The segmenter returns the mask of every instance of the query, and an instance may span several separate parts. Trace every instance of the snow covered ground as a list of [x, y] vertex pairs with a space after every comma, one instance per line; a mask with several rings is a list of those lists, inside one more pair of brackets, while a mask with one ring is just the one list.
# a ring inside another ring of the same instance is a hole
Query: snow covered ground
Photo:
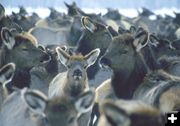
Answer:
[[[25, 9], [30, 13], [35, 12], [41, 17], [44, 18], [48, 16], [50, 12], [48, 8], [31, 8], [29, 7]], [[180, 9], [174, 8], [161, 8], [163, 9], [159, 9], [152, 11], [156, 13], [156, 14], [160, 14], [164, 16], [165, 14], [170, 15], [174, 17], [175, 16], [173, 12], [180, 12]], [[133, 17], [137, 16], [138, 13], [136, 9], [119, 9], [119, 12], [124, 15], [128, 17]], [[96, 14], [100, 13], [104, 14], [108, 11], [104, 8], [103, 9], [99, 8], [81, 8], [87, 13], [98, 13]], [[6, 7], [6, 14], [8, 15], [12, 13], [12, 11], [17, 12], [19, 11], [19, 8]], [[67, 13], [67, 9], [65, 8], [64, 8], [58, 7], [60, 8], [55, 8], [60, 12], [62, 12]], [[142, 10], [140, 9], [139, 9], [140, 11]]]

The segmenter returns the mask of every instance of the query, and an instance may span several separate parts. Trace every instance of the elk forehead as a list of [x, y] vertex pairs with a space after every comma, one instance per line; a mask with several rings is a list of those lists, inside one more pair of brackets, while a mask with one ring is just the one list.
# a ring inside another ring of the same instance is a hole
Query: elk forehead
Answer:
[[111, 44], [115, 43], [120, 44], [124, 43], [127, 44], [133, 43], [132, 42], [134, 39], [132, 35], [128, 33], [123, 34], [122, 36], [118, 36], [113, 38], [113, 43]]
[[87, 63], [86, 62], [85, 56], [84, 56], [80, 54], [81, 55], [77, 54], [79, 55], [73, 55], [69, 57], [69, 61], [66, 63], [73, 65], [74, 67], [77, 66], [82, 66]]
[[66, 97], [56, 97], [54, 98], [48, 102], [47, 108], [45, 109], [51, 109], [51, 111], [56, 112], [64, 112], [68, 110], [66, 109], [74, 109], [75, 110], [74, 106], [72, 101], [71, 101]]
[[70, 60], [79, 61], [83, 61], [84, 60], [84, 56], [80, 54], [76, 55], [70, 56]]

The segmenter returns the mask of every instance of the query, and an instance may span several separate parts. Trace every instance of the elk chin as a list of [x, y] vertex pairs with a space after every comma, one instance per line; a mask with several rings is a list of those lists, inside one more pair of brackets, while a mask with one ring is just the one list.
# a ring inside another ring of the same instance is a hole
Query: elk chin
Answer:
[[82, 91], [82, 86], [80, 86], [80, 80], [74, 80], [74, 84], [75, 85], [71, 86], [71, 92], [70, 90], [71, 94], [70, 92], [71, 97], [76, 97], [80, 95], [78, 94], [81, 94], [83, 90]]
[[100, 67], [105, 69], [110, 68], [111, 68], [111, 61], [106, 58], [102, 57], [99, 61], [99, 63]]
[[104, 69], [112, 68], [108, 65], [104, 64], [100, 64], [100, 67]]
[[77, 89], [73, 90], [72, 88], [71, 92], [70, 96], [71, 94], [71, 97], [76, 97], [80, 95], [82, 91], [81, 89]]

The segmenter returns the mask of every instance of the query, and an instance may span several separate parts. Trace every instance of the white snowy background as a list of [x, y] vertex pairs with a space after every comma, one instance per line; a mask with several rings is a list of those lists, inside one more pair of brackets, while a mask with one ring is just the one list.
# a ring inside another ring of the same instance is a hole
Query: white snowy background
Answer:
[[166, 14], [169, 15], [174, 16], [174, 11], [176, 12], [180, 12], [180, 0], [1, 0], [0, 1], [1, 4], [6, 7], [6, 14], [10, 14], [13, 12], [11, 11], [17, 12], [19, 11], [18, 6], [22, 6], [26, 7], [27, 11], [31, 13], [31, 12], [35, 12], [39, 14], [40, 17], [44, 17], [48, 16], [50, 12], [49, 11], [48, 7], [53, 7], [57, 9], [58, 11], [67, 13], [66, 12], [67, 10], [64, 4], [64, 1], [71, 4], [74, 1], [76, 2], [78, 6], [82, 8], [85, 12], [89, 13], [93, 12], [97, 13], [101, 13], [103, 14], [107, 12], [106, 8], [110, 7], [111, 8], [118, 9], [120, 13], [124, 15], [130, 17], [134, 17], [138, 15], [137, 10], [140, 10], [141, 7], [145, 7], [151, 10], [157, 14], [162, 14], [162, 15]]

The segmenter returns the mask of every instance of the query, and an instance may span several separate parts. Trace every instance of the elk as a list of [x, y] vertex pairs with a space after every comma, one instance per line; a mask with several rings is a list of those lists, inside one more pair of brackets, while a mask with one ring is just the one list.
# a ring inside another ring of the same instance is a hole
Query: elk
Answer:
[[[84, 55], [88, 53], [92, 50], [98, 48], [101, 50], [100, 54], [97, 60], [98, 61], [101, 56], [104, 55], [105, 52], [109, 45], [112, 41], [112, 36], [110, 32], [109, 31], [108, 27], [107, 27], [103, 24], [93, 20], [91, 18], [87, 17], [82, 17], [81, 21], [82, 25], [84, 28], [83, 32], [79, 40], [78, 39], [78, 43], [77, 47], [76, 52], [80, 53]], [[100, 69], [98, 62], [94, 62], [96, 63], [87, 69], [88, 77], [90, 79], [95, 79], [95, 75], [97, 75], [97, 74]]]
[[[58, 57], [63, 65], [68, 69], [66, 72], [60, 73], [54, 77], [49, 86], [48, 94], [49, 98], [52, 98], [56, 96], [65, 96], [71, 99], [72, 99], [76, 98], [79, 94], [85, 90], [89, 89], [88, 79], [86, 69], [87, 71], [87, 68], [95, 63], [100, 53], [100, 51], [99, 49], [95, 49], [91, 51], [91, 52], [84, 56], [75, 54], [71, 56], [63, 50], [60, 48], [56, 48], [56, 49], [58, 56]], [[86, 119], [80, 119], [79, 123], [83, 126], [87, 125], [88, 120], [89, 120], [89, 112], [88, 112], [84, 115], [88, 117], [87, 118], [83, 116], [81, 117]], [[81, 124], [81, 123], [85, 123], [86, 124]], [[87, 120], [87, 121], [83, 121], [86, 120]]]
[[180, 77], [171, 75], [168, 73], [162, 70], [158, 70], [147, 74], [142, 83], [137, 89], [134, 93], [133, 98], [133, 99], [138, 100], [140, 100], [146, 103], [155, 107], [160, 110], [164, 113], [171, 111], [179, 111], [180, 109], [180, 99], [179, 101], [180, 93]]
[[60, 97], [56, 97], [52, 99], [48, 99], [44, 94], [37, 90], [32, 90], [25, 88], [23, 89], [17, 90], [7, 97], [5, 101], [0, 112], [0, 122], [1, 126], [54, 126], [77, 126], [77, 120], [79, 116], [83, 113], [88, 111], [91, 109], [94, 102], [95, 94], [94, 90], [89, 90], [82, 93], [75, 99], [73, 100], [68, 100], [66, 96]]
[[15, 75], [14, 76], [12, 80], [12, 84], [20, 88], [27, 87], [29, 87], [30, 83], [30, 75], [29, 71], [35, 66], [49, 61], [50, 60], [49, 55], [45, 52], [38, 48], [38, 44], [35, 38], [31, 35], [26, 32], [23, 32], [19, 34], [13, 34], [8, 28], [4, 27], [1, 31], [2, 46], [0, 50], [0, 65], [1, 67], [6, 64], [10, 62], [11, 62], [15, 63], [16, 67]]
[[64, 95], [70, 97], [68, 98], [73, 98], [78, 96], [81, 92], [89, 88], [88, 81], [87, 73], [86, 72], [87, 68], [95, 63], [98, 56], [99, 56], [100, 50], [98, 49], [92, 50], [91, 52], [84, 56], [80, 55], [73, 55], [71, 56], [63, 50], [61, 48], [57, 47], [56, 49], [58, 56], [59, 59], [64, 66], [68, 69], [66, 72], [60, 73], [54, 77], [54, 79], [50, 82], [48, 94], [49, 96], [49, 98], [51, 98], [55, 96], [60, 96]]
[[98, 124], [98, 126], [146, 126], [163, 126], [165, 122], [164, 121], [164, 117], [159, 110], [151, 106], [139, 101], [127, 100], [117, 100], [115, 101], [109, 100], [105, 101], [100, 105], [100, 114], [101, 112], [100, 118]]

